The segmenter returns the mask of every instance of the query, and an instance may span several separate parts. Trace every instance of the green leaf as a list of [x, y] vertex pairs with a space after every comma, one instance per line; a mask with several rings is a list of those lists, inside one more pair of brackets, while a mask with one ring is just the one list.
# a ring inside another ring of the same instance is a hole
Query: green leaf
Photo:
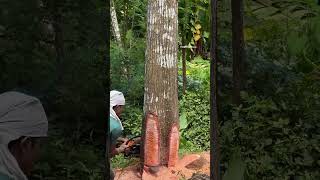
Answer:
[[279, 9], [272, 7], [265, 7], [267, 8], [262, 8], [254, 11], [254, 15], [255, 14], [260, 18], [266, 18], [268, 17], [276, 14], [279, 13]]
[[205, 38], [209, 38], [210, 33], [206, 31], [203, 32], [203, 37]]
[[131, 29], [126, 32], [126, 36], [124, 37], [126, 37], [126, 41], [127, 43], [131, 41], [133, 38], [133, 31]]
[[245, 168], [245, 164], [242, 160], [239, 152], [237, 152], [232, 159], [229, 164], [229, 166], [226, 172], [223, 177], [223, 180], [243, 180], [244, 176]]
[[187, 128], [188, 124], [186, 116], [186, 114], [187, 113], [183, 112], [180, 117], [180, 130], [182, 130], [186, 128]]
[[290, 15], [294, 18], [299, 18], [300, 19], [305, 16], [309, 13], [311, 12], [308, 10], [299, 10], [294, 12]]
[[316, 39], [320, 44], [320, 18], [317, 18], [317, 20], [316, 18], [314, 22], [313, 20], [315, 35]]
[[297, 55], [303, 52], [303, 51], [305, 47], [306, 42], [307, 44], [307, 37], [303, 36], [301, 36], [299, 37], [298, 33], [294, 32], [292, 33], [290, 33], [287, 40], [288, 46], [288, 50], [291, 55]]

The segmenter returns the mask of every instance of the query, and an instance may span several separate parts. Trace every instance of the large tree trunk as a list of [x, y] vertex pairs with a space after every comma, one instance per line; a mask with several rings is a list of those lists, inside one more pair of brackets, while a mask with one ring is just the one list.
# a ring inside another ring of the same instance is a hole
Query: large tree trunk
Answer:
[[178, 5], [176, 0], [149, 0], [148, 8], [147, 41], [145, 71], [145, 78], [144, 111], [145, 115], [149, 113], [154, 113], [158, 115], [160, 130], [160, 162], [163, 166], [168, 164], [168, 143], [169, 139], [168, 135], [173, 123], [179, 123], [178, 110], [178, 89], [177, 76], [178, 72], [177, 65], [177, 56], [178, 46], [177, 42], [178, 28], [178, 16], [177, 9]]
[[233, 50], [233, 103], [239, 105], [241, 102], [240, 96], [240, 92], [242, 88], [243, 82], [243, 77], [244, 55], [244, 45], [243, 24], [243, 0], [232, 0], [232, 32], [233, 36], [232, 40]]
[[119, 44], [120, 46], [121, 44], [121, 36], [119, 26], [118, 24], [116, 12], [113, 0], [110, 0], [111, 17], [112, 31], [114, 36], [116, 40]]
[[211, 36], [210, 59], [211, 57], [210, 66], [210, 145], [211, 143], [210, 152], [210, 179], [215, 180], [220, 180], [220, 166], [219, 162], [220, 156], [218, 138], [218, 113], [217, 90], [217, 38], [217, 4], [218, 0], [211, 0]]

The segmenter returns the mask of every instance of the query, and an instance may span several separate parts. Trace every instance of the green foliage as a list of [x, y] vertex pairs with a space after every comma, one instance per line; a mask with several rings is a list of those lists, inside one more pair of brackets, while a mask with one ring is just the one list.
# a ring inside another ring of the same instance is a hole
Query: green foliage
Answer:
[[188, 126], [182, 131], [182, 144], [191, 144], [183, 141], [185, 140], [191, 142], [196, 150], [197, 149], [208, 150], [210, 147], [209, 123], [209, 91], [204, 91], [195, 93], [193, 92], [189, 92], [185, 95], [181, 101], [181, 108], [185, 113], [187, 121]]
[[[318, 80], [319, 71], [303, 75], [299, 74], [289, 65], [285, 65], [278, 62], [268, 59], [268, 54], [253, 45], [248, 46], [248, 63], [246, 91], [241, 93], [244, 103], [242, 106], [233, 108], [228, 105], [229, 101], [230, 91], [231, 74], [228, 67], [231, 63], [228, 51], [224, 46], [221, 50], [221, 56], [226, 62], [219, 66], [220, 77], [218, 77], [221, 92], [219, 105], [220, 125], [220, 140], [222, 156], [222, 168], [223, 172], [229, 169], [229, 163], [236, 149], [241, 149], [241, 156], [246, 164], [245, 179], [254, 179], [268, 177], [272, 179], [287, 179], [290, 177], [302, 177], [316, 179], [319, 175], [316, 170], [319, 165], [317, 161], [319, 152], [319, 134], [317, 130], [319, 126], [319, 90], [320, 88]], [[196, 149], [206, 150], [210, 147], [209, 140], [209, 96], [208, 85], [200, 79], [205, 79], [210, 77], [202, 77], [200, 71], [204, 69], [208, 71], [204, 66], [192, 65], [188, 67], [188, 81], [192, 81], [192, 78], [197, 78], [201, 84], [196, 90], [191, 87], [187, 86], [188, 92], [183, 97], [181, 101], [181, 121], [184, 127], [181, 134], [181, 151], [185, 153], [186, 149], [197, 151]], [[193, 70], [192, 68], [198, 68], [198, 71]]]
[[319, 48], [318, 48], [320, 44], [320, 36], [319, 38], [320, 28], [319, 17], [315, 18], [313, 18], [307, 23], [305, 23], [303, 27], [298, 28], [296, 32], [292, 32], [288, 38], [288, 48], [290, 55], [294, 56], [296, 59], [297, 66], [297, 70], [306, 73], [313, 71], [315, 69], [319, 69], [320, 62], [319, 58], [320, 54]]
[[142, 125], [143, 115], [142, 108], [138, 108], [133, 106], [127, 105], [126, 104], [125, 110], [122, 116], [123, 117], [122, 120], [124, 128], [124, 134], [132, 136], [139, 136], [141, 135]]
[[125, 94], [127, 100], [134, 104], [142, 104], [143, 100], [144, 82], [144, 63], [145, 47], [144, 40], [140, 39], [137, 39], [133, 37], [132, 31], [128, 31], [127, 36], [127, 42], [130, 42], [131, 46], [128, 48], [124, 49], [112, 42], [110, 51], [111, 59], [111, 68], [110, 72], [111, 78], [111, 88], [121, 91]]
[[195, 146], [194, 146], [193, 142], [189, 140], [185, 137], [184, 133], [190, 130], [190, 128], [188, 129], [189, 124], [187, 118], [187, 114], [184, 112], [182, 112], [180, 116], [180, 137], [179, 152], [180, 156], [182, 156], [187, 153], [192, 152], [202, 151], [201, 150], [199, 147]]
[[[277, 98], [277, 103], [270, 98], [262, 99], [255, 96], [249, 96], [244, 93], [245, 104], [241, 107], [235, 108], [232, 113], [232, 120], [225, 122], [221, 129], [221, 136], [222, 152], [225, 152], [223, 156], [225, 159], [228, 154], [232, 154], [232, 149], [240, 147], [241, 151], [247, 165], [246, 179], [253, 179], [267, 177], [274, 179], [288, 179], [295, 176], [301, 176], [305, 177], [310, 176], [316, 179], [320, 174], [315, 170], [320, 167], [317, 161], [319, 154], [319, 139], [316, 130], [319, 125], [313, 118], [309, 119], [303, 111], [305, 104], [290, 104], [282, 105], [278, 103], [282, 101]], [[315, 107], [309, 107], [314, 111], [318, 111], [318, 105]], [[319, 99], [314, 99], [314, 103], [318, 104]], [[291, 97], [291, 100], [297, 100], [297, 97]], [[292, 116], [298, 113], [302, 114], [299, 116]], [[295, 110], [292, 111], [293, 106]]]
[[207, 86], [202, 88], [207, 88], [209, 87], [210, 77], [210, 62], [207, 60], [203, 60], [201, 57], [197, 56], [197, 58], [196, 56], [192, 62], [193, 63], [187, 63], [187, 69], [188, 77], [193, 80], [199, 80], [202, 85]]
[[234, 152], [233, 156], [228, 164], [228, 166], [227, 170], [223, 176], [222, 180], [242, 180], [244, 179], [245, 165], [245, 164], [241, 158], [241, 154], [240, 154], [239, 150], [235, 152]]
[[139, 159], [126, 158], [123, 154], [118, 154], [120, 155], [117, 155], [111, 159], [112, 168], [124, 168], [129, 166], [130, 165], [139, 161]]
[[180, 116], [179, 121], [180, 131], [186, 129], [188, 125], [187, 118], [186, 117], [186, 113], [184, 112], [182, 112]]
[[123, 32], [120, 34], [126, 34], [127, 30], [132, 30], [135, 35], [137, 35], [134, 37], [138, 37], [143, 38], [145, 35], [146, 31], [147, 17], [146, 19], [147, 5], [147, 0], [121, 0], [117, 1], [114, 1], [118, 20], [121, 32]]
[[297, 0], [272, 0], [270, 1], [249, 1], [247, 4], [247, 8], [250, 14], [254, 14], [255, 15], [260, 19], [264, 19], [265, 20], [269, 19], [280, 20], [288, 19], [293, 20], [304, 20], [307, 18], [316, 16], [316, 12], [310, 7], [315, 7], [315, 4], [309, 3], [309, 4], [305, 2]]

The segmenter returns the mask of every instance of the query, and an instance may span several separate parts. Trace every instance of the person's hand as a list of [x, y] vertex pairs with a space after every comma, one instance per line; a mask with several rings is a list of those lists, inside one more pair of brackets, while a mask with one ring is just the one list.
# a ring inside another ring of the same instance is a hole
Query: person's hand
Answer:
[[128, 140], [128, 138], [125, 138], [119, 137], [117, 140], [123, 143], [126, 143]]
[[128, 147], [130, 146], [126, 145], [126, 143], [124, 143], [119, 146], [121, 147], [116, 148], [117, 152], [120, 153], [124, 152], [124, 150]]

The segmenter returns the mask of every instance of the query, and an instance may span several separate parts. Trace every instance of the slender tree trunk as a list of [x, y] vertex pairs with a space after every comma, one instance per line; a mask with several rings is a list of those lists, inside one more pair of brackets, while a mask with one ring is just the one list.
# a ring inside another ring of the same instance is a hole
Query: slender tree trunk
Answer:
[[244, 56], [244, 45], [243, 24], [243, 0], [232, 0], [232, 32], [233, 36], [232, 40], [233, 52], [233, 103], [239, 105], [241, 102], [240, 92], [242, 88], [243, 84], [243, 69], [245, 57]]
[[64, 40], [62, 26], [62, 16], [60, 12], [59, 11], [59, 7], [65, 2], [62, 0], [52, 0], [50, 1], [49, 2], [49, 7], [51, 10], [51, 12], [53, 23], [52, 23], [54, 31], [54, 46], [56, 51], [56, 55], [57, 67], [56, 66], [57, 72], [57, 76], [58, 84], [62, 82], [64, 71], [64, 60], [65, 56], [64, 47]]
[[110, 0], [111, 5], [110, 6], [111, 19], [112, 29], [113, 34], [118, 44], [121, 45], [121, 36], [119, 26], [117, 19], [116, 11], [115, 8], [113, 0]]
[[220, 156], [218, 138], [218, 118], [217, 85], [217, 31], [217, 4], [218, 0], [211, 0], [211, 39], [210, 56], [211, 60], [210, 65], [210, 145], [211, 143], [210, 152], [210, 179], [215, 180], [220, 180], [220, 164], [219, 162]]
[[168, 145], [169, 138], [168, 137], [169, 132], [173, 124], [179, 122], [178, 111], [178, 87], [177, 76], [178, 72], [177, 65], [177, 57], [178, 45], [177, 41], [178, 29], [178, 4], [176, 0], [149, 0], [148, 5], [147, 41], [145, 71], [145, 78], [144, 111], [145, 115], [149, 113], [154, 113], [158, 115], [160, 130], [161, 141], [160, 142], [160, 162], [163, 166], [168, 164], [168, 156], [169, 152]]
[[[186, 48], [184, 47], [182, 49], [182, 69], [183, 85], [183, 94], [185, 94], [186, 90], [187, 77], [186, 76]], [[185, 44], [185, 37], [183, 34], [182, 41], [182, 45], [184, 46]]]

